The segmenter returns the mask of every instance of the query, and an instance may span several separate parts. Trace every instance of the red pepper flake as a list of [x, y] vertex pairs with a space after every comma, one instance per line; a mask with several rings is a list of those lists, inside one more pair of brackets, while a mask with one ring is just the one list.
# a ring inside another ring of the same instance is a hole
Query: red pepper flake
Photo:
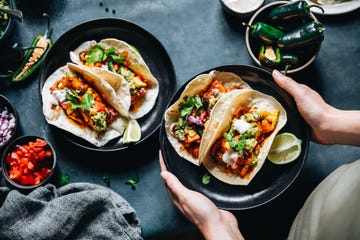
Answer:
[[8, 164], [9, 172], [10, 179], [20, 184], [27, 185], [36, 185], [40, 183], [48, 177], [52, 171], [51, 167], [53, 154], [47, 142], [41, 139], [37, 138], [35, 142], [31, 141], [26, 144], [20, 145], [16, 145], [13, 151], [7, 154], [6, 159], [6, 163]]

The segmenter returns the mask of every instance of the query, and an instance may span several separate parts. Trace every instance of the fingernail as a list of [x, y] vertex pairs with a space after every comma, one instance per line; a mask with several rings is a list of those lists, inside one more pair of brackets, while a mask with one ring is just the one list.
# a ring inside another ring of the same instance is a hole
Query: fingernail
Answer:
[[284, 77], [284, 75], [279, 71], [275, 69], [274, 71], [273, 69], [273, 74], [275, 77], [280, 78]]
[[167, 174], [167, 172], [166, 171], [162, 171], [161, 173], [160, 171], [160, 175], [164, 180], [166, 178]]

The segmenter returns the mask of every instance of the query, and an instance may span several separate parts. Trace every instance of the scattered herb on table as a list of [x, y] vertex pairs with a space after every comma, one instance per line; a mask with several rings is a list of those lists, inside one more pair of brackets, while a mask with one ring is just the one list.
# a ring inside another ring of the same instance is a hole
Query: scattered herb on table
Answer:
[[68, 184], [69, 180], [70, 180], [70, 176], [68, 174], [61, 172], [59, 178], [59, 182], [60, 186], [64, 186], [64, 185]]
[[110, 177], [105, 175], [103, 177], [103, 181], [105, 182], [108, 187], [110, 187], [110, 182], [111, 184], [110, 179]]
[[202, 177], [202, 182], [205, 186], [206, 185], [210, 183], [211, 176], [207, 173], [205, 173]]
[[133, 190], [137, 189], [136, 188], [136, 184], [140, 181], [139, 178], [138, 174], [136, 172], [127, 182], [126, 180], [126, 184], [127, 184], [131, 185]]

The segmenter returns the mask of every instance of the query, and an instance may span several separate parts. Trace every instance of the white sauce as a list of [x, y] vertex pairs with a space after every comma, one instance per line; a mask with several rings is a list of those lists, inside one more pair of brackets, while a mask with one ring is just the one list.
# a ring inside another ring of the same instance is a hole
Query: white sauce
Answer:
[[247, 13], [253, 11], [259, 7], [263, 2], [263, 0], [222, 0], [225, 5], [227, 6], [232, 10], [236, 12], [243, 13]]
[[64, 89], [60, 90], [56, 90], [52, 92], [52, 96], [54, 96], [54, 98], [50, 101], [52, 101], [51, 103], [55, 105], [59, 104], [58, 103], [58, 102], [62, 102], [62, 101], [66, 100], [66, 90]]
[[238, 119], [233, 122], [234, 129], [235, 128], [240, 134], [244, 134], [251, 126], [251, 124], [241, 119]]
[[222, 161], [232, 166], [235, 162], [235, 161], [239, 156], [239, 154], [238, 153], [233, 151], [232, 149], [229, 149], [224, 153]]

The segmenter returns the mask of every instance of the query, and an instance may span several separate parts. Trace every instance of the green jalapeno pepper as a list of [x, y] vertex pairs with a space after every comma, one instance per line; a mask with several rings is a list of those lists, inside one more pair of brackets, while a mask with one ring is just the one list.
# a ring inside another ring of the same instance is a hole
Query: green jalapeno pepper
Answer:
[[40, 35], [36, 36], [32, 43], [31, 48], [26, 54], [22, 63], [18, 69], [13, 73], [11, 78], [13, 83], [17, 83], [22, 81], [26, 79], [40, 67], [52, 45], [52, 40], [48, 37], [50, 26], [50, 21], [48, 15], [44, 13], [44, 17], [47, 17], [48, 21], [47, 24], [47, 28], [44, 35]]
[[269, 15], [268, 14], [269, 19], [274, 20], [287, 19], [295, 17], [306, 17], [306, 18], [310, 17], [310, 8], [315, 7], [319, 8], [324, 14], [324, 9], [321, 7], [317, 5], [310, 5], [305, 1], [294, 1], [296, 2], [291, 2], [277, 7], [272, 10]]
[[286, 34], [280, 30], [263, 22], [257, 22], [252, 25], [249, 25], [245, 23], [241, 23], [245, 26], [249, 27], [251, 30], [251, 35], [255, 38], [259, 38], [264, 41], [263, 42], [267, 44], [271, 44], [276, 43], [279, 38], [284, 36]]
[[260, 48], [259, 56], [258, 58], [262, 65], [263, 64], [265, 66], [275, 66], [281, 63], [281, 56], [279, 47], [274, 49], [272, 46], [268, 45], [262, 45]]
[[278, 39], [277, 44], [277, 46], [281, 49], [290, 49], [302, 46], [311, 44], [318, 43], [324, 40], [324, 30], [325, 30], [320, 22], [311, 21], [304, 25], [291, 31]]

